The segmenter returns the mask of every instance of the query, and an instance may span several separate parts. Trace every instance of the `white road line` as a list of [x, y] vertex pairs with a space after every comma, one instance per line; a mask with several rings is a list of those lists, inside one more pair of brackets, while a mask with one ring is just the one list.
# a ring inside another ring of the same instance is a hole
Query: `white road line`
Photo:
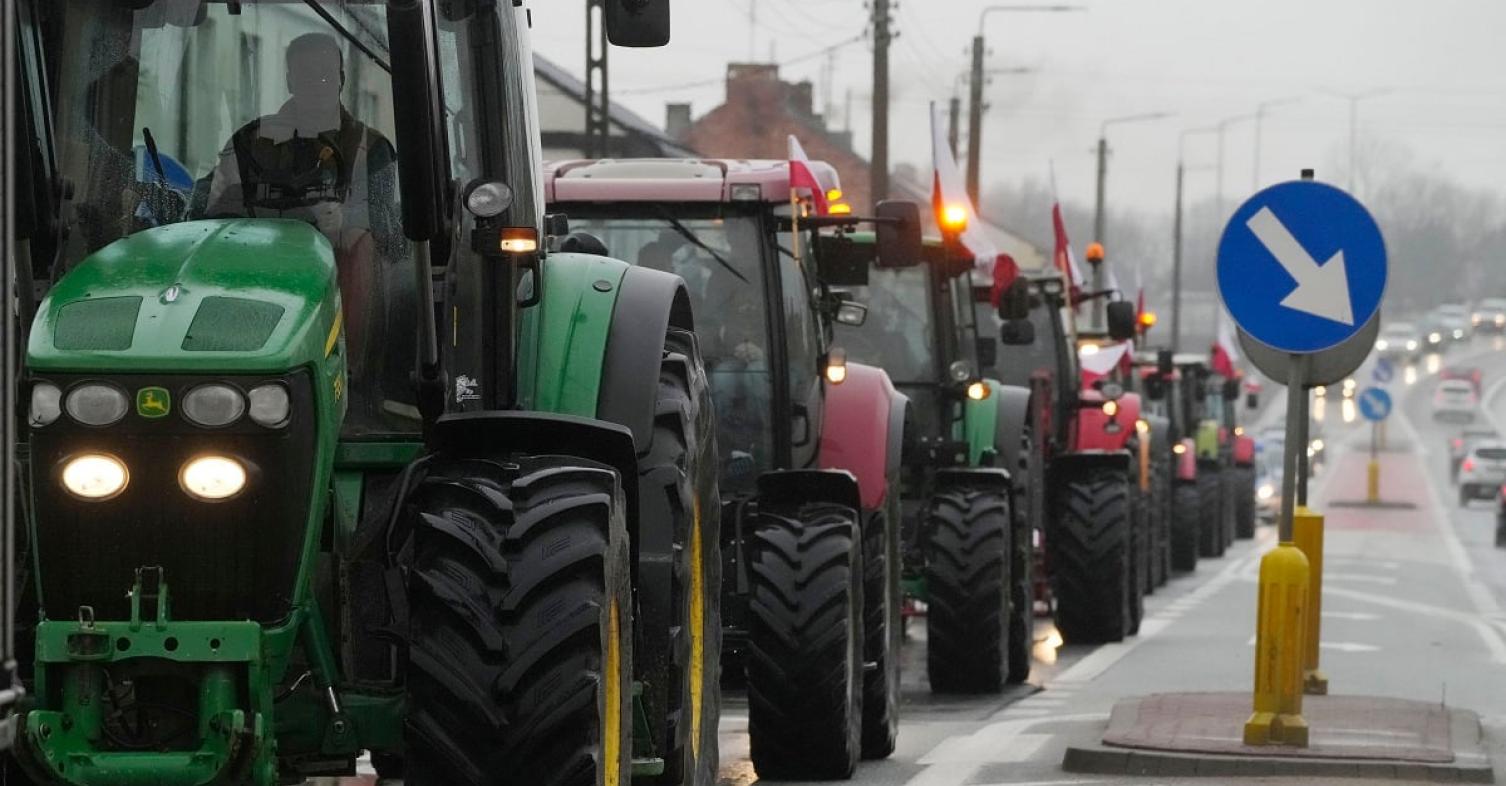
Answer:
[[1335, 619], [1357, 621], [1374, 621], [1380, 619], [1380, 615], [1363, 612], [1344, 612], [1323, 610], [1320, 615], [1323, 619]]
[[1091, 713], [993, 722], [968, 735], [951, 737], [943, 741], [917, 761], [927, 767], [905, 782], [905, 786], [956, 786], [965, 782], [985, 764], [1019, 761], [1012, 750], [1023, 737], [1044, 737], [1039, 743], [1021, 743], [1036, 751], [1051, 735], [1027, 735], [1028, 730], [1041, 723], [1106, 721], [1107, 713]]
[[1393, 585], [1398, 584], [1398, 578], [1390, 576], [1379, 576], [1364, 574], [1337, 572], [1330, 572], [1325, 570], [1323, 577], [1325, 581], [1332, 580]]

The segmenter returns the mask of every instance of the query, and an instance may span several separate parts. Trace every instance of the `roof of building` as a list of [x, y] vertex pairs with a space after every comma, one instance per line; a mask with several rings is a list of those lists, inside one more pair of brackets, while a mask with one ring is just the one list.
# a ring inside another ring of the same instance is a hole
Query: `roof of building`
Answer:
[[[609, 118], [610, 122], [631, 133], [647, 137], [663, 146], [666, 155], [683, 156], [693, 156], [694, 152], [646, 119], [613, 100], [609, 105]], [[534, 57], [535, 75], [562, 92], [577, 97], [583, 104], [585, 100], [586, 84], [567, 69], [535, 53]]]

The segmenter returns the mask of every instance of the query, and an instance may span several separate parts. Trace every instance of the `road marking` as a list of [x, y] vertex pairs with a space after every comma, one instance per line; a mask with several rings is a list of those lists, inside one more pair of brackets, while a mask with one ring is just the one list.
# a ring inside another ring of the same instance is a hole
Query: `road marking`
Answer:
[[967, 735], [948, 737], [917, 761], [927, 767], [905, 782], [905, 786], [956, 786], [967, 781], [985, 764], [1016, 761], [1013, 749], [1015, 743], [1026, 736], [1043, 738], [1037, 743], [1022, 743], [1036, 751], [1051, 735], [1028, 735], [1027, 731], [1041, 723], [1099, 722], [1108, 720], [1108, 713], [1089, 713], [993, 722]]
[[1388, 585], [1395, 585], [1398, 581], [1397, 577], [1381, 576], [1377, 576], [1365, 574], [1361, 574], [1325, 571], [1323, 577], [1325, 581], [1332, 580], [1364, 582]]
[[1376, 646], [1353, 642], [1335, 642], [1324, 641], [1320, 642], [1320, 649], [1339, 651], [1351, 653], [1370, 652], [1378, 651], [1382, 648]]
[[1327, 619], [1336, 619], [1358, 621], [1374, 621], [1380, 619], [1380, 615], [1362, 612], [1351, 612], [1329, 611], [1321, 611], [1320, 617]]

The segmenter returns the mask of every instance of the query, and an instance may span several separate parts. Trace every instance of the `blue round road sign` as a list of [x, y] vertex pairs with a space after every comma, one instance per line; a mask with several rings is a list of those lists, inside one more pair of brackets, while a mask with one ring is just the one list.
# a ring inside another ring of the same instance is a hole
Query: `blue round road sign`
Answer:
[[1380, 384], [1386, 384], [1394, 380], [1395, 369], [1393, 364], [1388, 358], [1378, 358], [1372, 372], [1372, 377], [1374, 381]]
[[1358, 395], [1358, 406], [1363, 417], [1370, 421], [1378, 421], [1385, 420], [1391, 412], [1393, 403], [1390, 395], [1383, 389], [1369, 386]]
[[1291, 181], [1262, 190], [1241, 205], [1225, 227], [1218, 250], [1217, 277], [1222, 300], [1237, 324], [1254, 339], [1274, 349], [1290, 353], [1311, 353], [1335, 347], [1358, 332], [1379, 308], [1387, 277], [1387, 254], [1378, 224], [1358, 201], [1340, 189], [1313, 181]]

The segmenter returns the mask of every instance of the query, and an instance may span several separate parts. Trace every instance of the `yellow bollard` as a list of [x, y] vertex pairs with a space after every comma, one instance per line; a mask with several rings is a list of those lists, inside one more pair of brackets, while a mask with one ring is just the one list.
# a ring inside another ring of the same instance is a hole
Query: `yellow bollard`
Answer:
[[1380, 470], [1380, 465], [1377, 460], [1372, 459], [1368, 462], [1367, 469], [1367, 502], [1370, 504], [1378, 504], [1380, 501], [1379, 492]]
[[1309, 567], [1309, 583], [1303, 676], [1304, 692], [1310, 695], [1326, 695], [1328, 691], [1328, 677], [1319, 669], [1321, 629], [1321, 610], [1324, 538], [1324, 516], [1300, 505], [1294, 512], [1293, 525], [1293, 542], [1307, 559]]
[[1304, 648], [1309, 587], [1309, 565], [1304, 553], [1290, 542], [1283, 542], [1263, 557], [1259, 575], [1257, 634], [1255, 657], [1254, 711], [1244, 726], [1244, 742], [1248, 745], [1280, 744], [1301, 747], [1308, 746], [1308, 726], [1302, 714]]

